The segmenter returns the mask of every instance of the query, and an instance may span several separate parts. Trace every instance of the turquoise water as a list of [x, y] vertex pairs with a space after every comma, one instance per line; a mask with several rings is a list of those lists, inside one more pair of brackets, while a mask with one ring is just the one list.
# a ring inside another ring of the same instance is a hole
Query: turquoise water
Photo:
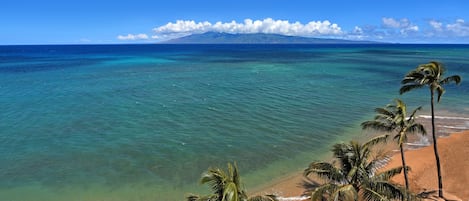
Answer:
[[[211, 166], [225, 166], [226, 162], [237, 161], [247, 187], [254, 187], [290, 172], [302, 169], [311, 161], [321, 159], [333, 143], [360, 135], [359, 123], [373, 115], [373, 108], [383, 106], [398, 96], [399, 82], [406, 73], [417, 65], [434, 59], [444, 62], [449, 70], [448, 74], [458, 74], [465, 78], [469, 78], [469, 46], [459, 45], [266, 45], [104, 45], [100, 46], [0, 46], [0, 200], [20, 201], [39, 200], [183, 200], [187, 193], [203, 193], [205, 188], [196, 183], [202, 172]], [[464, 115], [469, 115], [469, 85], [464, 81], [460, 87], [449, 86], [438, 108]], [[422, 105], [427, 109], [428, 95], [425, 89], [401, 97], [411, 105]]]

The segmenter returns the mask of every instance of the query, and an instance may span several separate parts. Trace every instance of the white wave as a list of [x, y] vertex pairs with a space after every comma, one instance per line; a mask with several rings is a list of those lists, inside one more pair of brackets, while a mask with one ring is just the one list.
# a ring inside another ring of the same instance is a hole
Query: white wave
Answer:
[[428, 146], [428, 144], [416, 143], [405, 143], [406, 145], [413, 146], [420, 146], [421, 147]]
[[461, 130], [465, 130], [469, 129], [469, 127], [461, 126], [440, 126], [444, 128], [454, 129]]
[[[435, 119], [441, 119], [456, 120], [469, 120], [469, 118], [463, 117], [459, 117], [443, 116], [435, 116]], [[431, 119], [431, 115], [419, 115], [420, 118]]]
[[413, 146], [418, 146], [420, 147], [425, 146], [429, 146], [430, 144], [430, 143], [427, 137], [423, 136], [420, 136], [420, 139], [418, 141], [411, 143], [406, 143], [406, 145]]
[[277, 199], [281, 201], [299, 201], [306, 200], [310, 199], [310, 196], [298, 196], [294, 197], [278, 197]]

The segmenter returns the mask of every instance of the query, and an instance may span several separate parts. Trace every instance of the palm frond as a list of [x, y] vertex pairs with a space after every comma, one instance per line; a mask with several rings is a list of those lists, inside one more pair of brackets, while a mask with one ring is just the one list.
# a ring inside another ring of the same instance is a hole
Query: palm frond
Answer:
[[341, 174], [341, 171], [331, 164], [326, 162], [314, 162], [310, 164], [308, 168], [304, 170], [304, 176], [308, 176], [312, 174], [314, 174], [321, 178], [332, 182], [339, 183], [343, 182], [345, 178], [344, 179], [344, 175]]
[[225, 186], [225, 184], [228, 179], [228, 177], [224, 171], [220, 169], [216, 168], [210, 168], [207, 172], [203, 174], [200, 181], [203, 185], [207, 183], [215, 194], [222, 196], [223, 190]]
[[239, 201], [239, 197], [237, 185], [233, 182], [230, 182], [226, 184], [224, 189], [222, 201]]
[[186, 201], [199, 201], [200, 200], [200, 196], [198, 195], [194, 195], [192, 194], [186, 197]]
[[401, 95], [414, 89], [421, 88], [425, 86], [426, 85], [417, 83], [415, 84], [409, 84], [405, 85], [400, 88], [399, 92]]
[[440, 80], [440, 85], [443, 85], [448, 84], [452, 82], [453, 82], [458, 85], [459, 85], [461, 81], [461, 77], [458, 75], [452, 75], [454, 76], [450, 76], [445, 78], [441, 81]]
[[437, 92], [437, 101], [440, 102], [441, 96], [445, 93], [445, 89], [440, 85], [438, 85], [435, 89]]
[[358, 193], [353, 186], [354, 185], [348, 184], [350, 185], [344, 185], [340, 187], [334, 192], [333, 192], [329, 198], [329, 200], [335, 200], [333, 201], [342, 200], [358, 200]]
[[386, 143], [389, 137], [389, 135], [381, 135], [379, 136], [373, 137], [373, 138], [363, 144], [362, 147], [366, 148], [369, 147], [373, 146], [377, 144], [384, 143]]
[[277, 196], [273, 195], [257, 195], [259, 196], [254, 196], [249, 198], [247, 201], [278, 201]]
[[410, 125], [407, 130], [409, 131], [407, 132], [414, 133], [421, 133], [422, 135], [426, 135], [427, 133], [425, 128], [422, 124], [417, 123]]
[[363, 198], [368, 201], [377, 200], [402, 200], [408, 194], [405, 189], [401, 186], [388, 181], [380, 181], [382, 182], [377, 182], [371, 183], [366, 187], [362, 193]]
[[374, 120], [376, 121], [366, 121], [361, 124], [362, 129], [366, 130], [367, 129], [373, 129], [379, 131], [390, 132], [394, 130], [394, 126], [391, 124], [383, 122], [378, 121]]
[[237, 165], [235, 162], [232, 164], [228, 163], [228, 170], [230, 177], [231, 181], [236, 185], [236, 188], [241, 189], [241, 182]]
[[218, 200], [218, 196], [214, 194], [205, 196], [203, 196], [191, 194], [192, 195], [190, 195], [186, 197], [186, 201], [216, 201]]
[[421, 73], [421, 71], [416, 69], [416, 70], [411, 71], [407, 74], [401, 82], [401, 84], [420, 83], [418, 82], [424, 78], [424, 74]]
[[314, 201], [322, 201], [324, 197], [325, 198], [330, 197], [331, 193], [337, 191], [338, 188], [340, 187], [335, 184], [329, 183], [323, 185], [318, 187], [312, 192], [311, 196], [311, 200]]
[[[393, 177], [401, 173], [403, 169], [402, 167], [397, 167], [379, 173], [373, 178], [380, 181], [387, 181], [391, 179]], [[407, 167], [408, 170], [411, 170], [409, 169], [411, 168]]]
[[420, 106], [418, 107], [412, 111], [411, 115], [409, 116], [409, 120], [413, 120], [416, 113], [422, 109], [422, 106]]
[[435, 75], [441, 76], [442, 75], [445, 73], [446, 69], [443, 63], [436, 61], [430, 61], [429, 63], [432, 69], [434, 69], [435, 73]]
[[[393, 112], [388, 110], [385, 108], [375, 108], [375, 112], [379, 114], [381, 114], [385, 116], [392, 116], [390, 117], [394, 116], [394, 113]], [[386, 107], [392, 108], [393, 106], [394, 105], [389, 105]]]
[[387, 158], [388, 158], [389, 153], [388, 153], [383, 150], [378, 150], [380, 151], [376, 152], [372, 160], [368, 161], [368, 162], [364, 167], [364, 169], [366, 173], [371, 175], [375, 175], [376, 171], [383, 166], [382, 165], [382, 161]]
[[389, 199], [384, 195], [380, 193], [375, 191], [375, 190], [369, 188], [365, 188], [361, 193], [364, 201], [388, 201]]

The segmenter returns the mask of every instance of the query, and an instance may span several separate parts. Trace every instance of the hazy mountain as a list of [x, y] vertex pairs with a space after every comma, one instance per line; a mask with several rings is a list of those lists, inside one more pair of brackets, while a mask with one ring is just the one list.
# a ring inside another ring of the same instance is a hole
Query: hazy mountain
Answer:
[[276, 34], [266, 34], [262, 33], [250, 34], [235, 34], [212, 32], [208, 32], [201, 34], [195, 34], [163, 42], [163, 43], [176, 44], [367, 44], [376, 43], [378, 42], [364, 41], [358, 41], [348, 40], [334, 39], [312, 38], [293, 36], [288, 36]]

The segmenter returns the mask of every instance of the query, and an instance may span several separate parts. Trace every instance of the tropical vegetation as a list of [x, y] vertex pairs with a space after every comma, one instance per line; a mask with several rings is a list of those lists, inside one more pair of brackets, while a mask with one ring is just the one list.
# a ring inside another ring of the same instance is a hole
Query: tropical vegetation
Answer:
[[437, 169], [438, 181], [438, 191], [439, 197], [443, 198], [443, 184], [442, 180], [440, 158], [438, 153], [437, 140], [435, 129], [434, 99], [435, 90], [437, 93], [437, 101], [440, 102], [442, 96], [445, 92], [444, 85], [454, 82], [455, 84], [459, 84], [461, 81], [461, 77], [458, 75], [453, 75], [448, 77], [444, 77], [445, 72], [446, 70], [443, 64], [435, 61], [428, 62], [430, 63], [420, 65], [415, 69], [409, 72], [400, 83], [403, 85], [400, 89], [400, 94], [402, 94], [411, 91], [411, 90], [428, 86], [430, 90], [431, 116], [432, 134], [434, 155], [435, 155]]
[[315, 175], [326, 181], [314, 190], [311, 195], [311, 201], [330, 200], [363, 200], [367, 201], [378, 200], [393, 200], [411, 197], [403, 187], [390, 181], [393, 176], [401, 173], [403, 167], [399, 167], [384, 171], [378, 172], [379, 165], [385, 155], [373, 153], [373, 146], [387, 141], [389, 135], [384, 135], [373, 138], [362, 144], [353, 140], [348, 143], [340, 143], [334, 145], [332, 150], [336, 163], [320, 162], [312, 162], [304, 172], [305, 176]]
[[258, 196], [248, 197], [247, 194], [242, 185], [238, 169], [236, 164], [228, 163], [228, 167], [227, 171], [217, 168], [209, 168], [208, 171], [203, 174], [200, 181], [203, 184], [208, 184], [212, 192], [211, 194], [202, 196], [198, 195], [191, 195], [187, 196], [187, 201], [277, 201], [276, 196], [272, 195], [262, 195]]
[[[375, 111], [377, 114], [373, 120], [363, 122], [361, 125], [363, 129], [374, 129], [379, 131], [390, 132], [395, 132], [394, 139], [397, 143], [400, 149], [402, 163], [402, 167], [407, 167], [405, 160], [404, 145], [407, 141], [409, 133], [413, 133], [417, 132], [426, 135], [426, 131], [423, 125], [415, 121], [415, 115], [417, 111], [421, 109], [421, 107], [416, 108], [412, 111], [410, 116], [407, 116], [407, 108], [405, 103], [401, 99], [396, 99], [394, 104], [390, 104], [383, 108], [376, 108]], [[408, 191], [409, 185], [407, 168], [404, 168], [404, 172], [405, 186]]]

